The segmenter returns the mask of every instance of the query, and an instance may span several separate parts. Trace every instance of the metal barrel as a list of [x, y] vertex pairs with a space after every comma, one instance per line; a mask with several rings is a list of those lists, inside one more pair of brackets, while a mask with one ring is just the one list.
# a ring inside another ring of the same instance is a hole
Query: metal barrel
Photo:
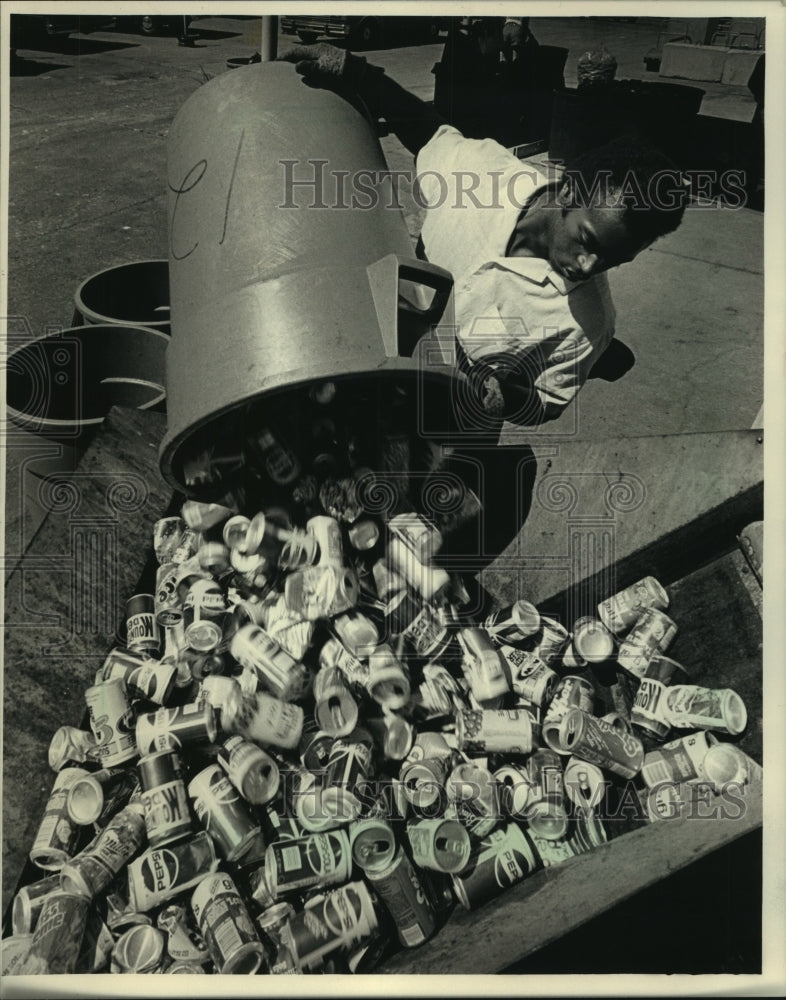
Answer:
[[[424, 369], [447, 389], [464, 380], [453, 368], [453, 337], [430, 332], [451, 300], [452, 279], [448, 271], [414, 259], [404, 219], [396, 204], [391, 178], [374, 129], [353, 105], [326, 89], [308, 88], [290, 64], [269, 62], [220, 75], [195, 91], [176, 115], [168, 139], [168, 217], [172, 336], [167, 353], [167, 404], [169, 427], [161, 449], [162, 472], [172, 484], [185, 485], [183, 463], [215, 426], [238, 428], [246, 403], [274, 392], [329, 379], [398, 377], [422, 380]], [[398, 308], [401, 282], [424, 286], [434, 292], [430, 304]], [[362, 199], [351, 187], [362, 175], [370, 193]], [[338, 170], [350, 181], [346, 199], [336, 187]]]

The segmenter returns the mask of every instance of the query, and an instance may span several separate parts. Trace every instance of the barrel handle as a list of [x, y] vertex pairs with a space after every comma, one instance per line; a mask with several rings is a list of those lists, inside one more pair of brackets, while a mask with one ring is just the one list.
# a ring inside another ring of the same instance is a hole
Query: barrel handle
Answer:
[[[453, 278], [450, 272], [431, 263], [406, 258], [396, 254], [389, 254], [368, 267], [367, 271], [387, 358], [400, 357], [412, 357], [417, 344], [425, 332], [425, 327], [437, 324], [444, 314], [452, 298]], [[401, 280], [408, 280], [434, 289], [435, 294], [429, 306], [423, 309], [412, 303], [401, 304], [399, 290]], [[416, 319], [417, 330], [408, 334], [400, 321], [402, 314], [408, 314]]]

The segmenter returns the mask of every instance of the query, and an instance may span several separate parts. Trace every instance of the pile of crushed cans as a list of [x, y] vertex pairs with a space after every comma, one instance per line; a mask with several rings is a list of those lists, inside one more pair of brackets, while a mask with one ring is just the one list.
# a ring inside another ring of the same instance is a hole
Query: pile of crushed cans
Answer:
[[[90, 728], [61, 727], [50, 740], [49, 761], [56, 777], [29, 856], [44, 876], [21, 887], [12, 904], [12, 936], [3, 942], [3, 973], [154, 973], [279, 974], [371, 972], [394, 950], [417, 947], [439, 932], [455, 905], [473, 911], [542, 867], [565, 863], [626, 829], [608, 810], [612, 800], [641, 824], [680, 815], [702, 794], [721, 795], [761, 780], [761, 768], [730, 740], [719, 741], [714, 732], [736, 737], [746, 728], [746, 707], [734, 691], [693, 686], [681, 665], [665, 655], [677, 631], [665, 589], [650, 576], [611, 596], [568, 630], [524, 600], [473, 623], [464, 612], [469, 600], [462, 578], [433, 563], [443, 541], [438, 527], [423, 514], [407, 510], [384, 520], [356, 505], [314, 514], [298, 527], [281, 508], [243, 514], [224, 504], [187, 500], [179, 514], [156, 523], [153, 542], [158, 565], [154, 594], [137, 593], [126, 602], [125, 645], [111, 650], [85, 695]], [[635, 696], [599, 717], [591, 668], [605, 663], [626, 677]]]

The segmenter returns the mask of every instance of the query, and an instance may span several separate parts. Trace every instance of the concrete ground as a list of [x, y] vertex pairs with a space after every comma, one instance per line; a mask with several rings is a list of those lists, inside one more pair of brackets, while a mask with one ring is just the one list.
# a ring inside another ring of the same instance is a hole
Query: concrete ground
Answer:
[[[10, 179], [8, 213], [8, 280], [9, 350], [47, 331], [71, 326], [74, 290], [83, 279], [111, 265], [167, 255], [166, 186], [166, 136], [178, 107], [208, 78], [226, 71], [227, 57], [250, 55], [259, 45], [259, 19], [217, 17], [196, 20], [191, 27], [199, 36], [194, 48], [179, 47], [172, 36], [148, 37], [120, 30], [101, 30], [50, 45], [49, 50], [19, 50], [22, 62], [10, 81]], [[694, 209], [688, 211], [682, 227], [610, 277], [618, 314], [618, 334], [638, 356], [634, 369], [617, 383], [590, 382], [583, 390], [577, 412], [567, 413], [553, 429], [558, 435], [589, 438], [749, 428], [762, 403], [763, 339], [763, 215], [755, 210]], [[603, 37], [619, 61], [618, 76], [648, 78], [642, 60], [657, 38], [656, 26], [572, 19], [532, 18], [532, 29], [542, 43], [568, 45], [567, 84], [573, 83], [577, 58]], [[403, 84], [429, 100], [433, 93], [432, 66], [440, 57], [440, 44], [388, 49], [367, 55]], [[35, 525], [20, 468], [25, 453], [9, 448], [7, 452], [7, 506], [6, 569], [25, 546]], [[707, 92], [702, 112], [741, 121], [749, 120], [754, 104], [745, 88], [702, 83]], [[385, 137], [382, 143], [392, 169], [412, 162], [395, 138]], [[3, 907], [13, 888], [15, 872], [4, 873]], [[417, 216], [408, 206], [408, 223], [413, 237], [417, 231]]]

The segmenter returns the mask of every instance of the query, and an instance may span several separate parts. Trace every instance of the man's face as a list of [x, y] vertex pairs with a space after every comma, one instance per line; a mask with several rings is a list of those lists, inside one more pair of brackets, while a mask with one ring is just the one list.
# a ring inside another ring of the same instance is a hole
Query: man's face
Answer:
[[563, 276], [573, 281], [580, 281], [631, 260], [649, 244], [634, 240], [624, 221], [624, 209], [613, 207], [565, 207], [558, 203], [554, 208], [555, 213], [550, 230], [549, 251], [549, 260], [553, 268]]

